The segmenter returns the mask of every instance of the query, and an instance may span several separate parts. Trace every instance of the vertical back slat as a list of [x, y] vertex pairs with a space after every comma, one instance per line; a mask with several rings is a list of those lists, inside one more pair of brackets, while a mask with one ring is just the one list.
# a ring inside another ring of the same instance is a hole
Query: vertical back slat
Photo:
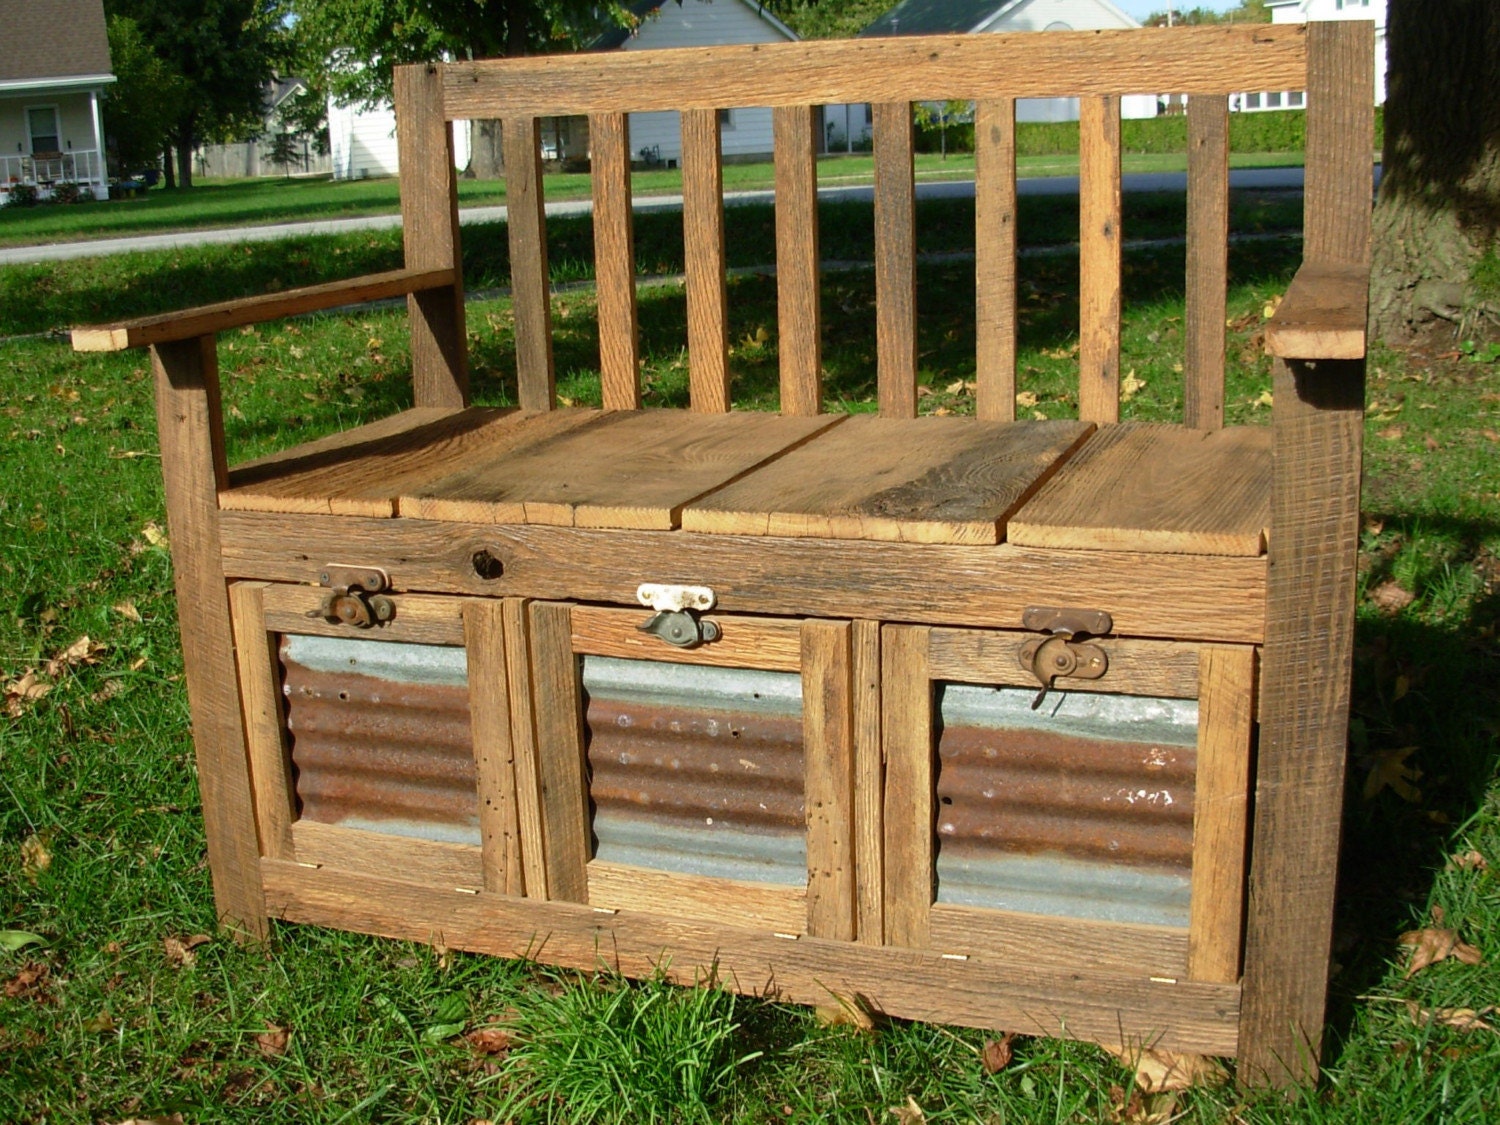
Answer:
[[440, 72], [436, 66], [408, 66], [395, 68], [393, 98], [397, 121], [398, 158], [401, 166], [400, 188], [405, 264], [412, 269], [442, 268], [455, 270], [455, 285], [408, 296], [411, 350], [415, 406], [460, 408], [468, 404], [468, 373], [458, 217], [451, 130], [444, 120]]
[[524, 410], [550, 411], [555, 404], [549, 284], [540, 147], [537, 118], [510, 118], [502, 120], [502, 146], [506, 176], [507, 214], [519, 403]]
[[1308, 24], [1309, 78], [1306, 117], [1306, 176], [1304, 206], [1304, 257], [1309, 260], [1368, 265], [1370, 261], [1374, 109], [1372, 97], [1354, 96], [1337, 84], [1342, 81], [1352, 83], [1361, 94], [1371, 83], [1368, 63], [1373, 56], [1373, 25], [1367, 21], [1322, 21]]
[[1188, 190], [1187, 194], [1184, 423], [1191, 428], [1210, 430], [1223, 426], [1229, 197], [1228, 192], [1228, 98], [1193, 94], [1188, 101]]
[[1096, 422], [1118, 422], [1119, 413], [1121, 234], [1120, 104], [1118, 96], [1080, 98], [1080, 368], [1079, 413], [1082, 420]]
[[730, 381], [727, 358], [727, 299], [720, 136], [718, 110], [686, 110], [681, 113], [682, 135], [682, 171], [690, 391], [690, 404], [693, 411], [719, 413], [728, 411], [730, 404]]
[[934, 857], [935, 833], [932, 689], [929, 673], [929, 629], [915, 626], [888, 626], [882, 630], [882, 737], [886, 762], [884, 820], [884, 936], [886, 944], [922, 948], [930, 943], [929, 911], [934, 895]]
[[641, 403], [628, 119], [625, 113], [592, 114], [589, 124], [600, 363], [603, 407], [609, 410], [640, 409]]
[[807, 934], [836, 941], [853, 941], [856, 931], [856, 860], [854, 830], [855, 771], [852, 624], [840, 621], [806, 621], [801, 628], [804, 741], [807, 871]]
[[975, 151], [976, 207], [976, 414], [981, 420], [1010, 421], [1015, 418], [1016, 368], [1016, 227], [1015, 102], [1013, 98], [981, 100], [976, 107]]
[[877, 365], [879, 412], [882, 416], [911, 418], [916, 416], [916, 372], [915, 227], [912, 114], [909, 102], [873, 104], [875, 261], [877, 304]]
[[811, 106], [788, 106], [773, 109], [775, 165], [775, 199], [781, 413], [812, 416], [821, 410], [821, 334], [815, 114]]
[[856, 620], [852, 632], [852, 679], [854, 698], [854, 817], [857, 907], [857, 940], [863, 944], [879, 946], [884, 942], [883, 904], [884, 900], [884, 761], [882, 744], [880, 623], [870, 620]]
[[461, 606], [467, 665], [471, 730], [475, 765], [484, 888], [488, 891], [519, 896], [525, 893], [510, 701], [504, 631], [504, 599], [472, 599]]

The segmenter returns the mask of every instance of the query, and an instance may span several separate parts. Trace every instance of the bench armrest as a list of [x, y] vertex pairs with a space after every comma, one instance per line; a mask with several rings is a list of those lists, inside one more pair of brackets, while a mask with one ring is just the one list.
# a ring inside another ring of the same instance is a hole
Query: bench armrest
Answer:
[[1301, 266], [1266, 329], [1266, 348], [1271, 355], [1293, 360], [1360, 359], [1366, 355], [1366, 334], [1368, 299], [1369, 267], [1348, 264], [1308, 261]]
[[274, 320], [313, 311], [382, 299], [453, 285], [457, 279], [455, 269], [419, 270], [404, 269], [215, 304], [106, 325], [72, 329], [72, 347], [79, 352], [114, 351], [194, 338], [241, 326]]

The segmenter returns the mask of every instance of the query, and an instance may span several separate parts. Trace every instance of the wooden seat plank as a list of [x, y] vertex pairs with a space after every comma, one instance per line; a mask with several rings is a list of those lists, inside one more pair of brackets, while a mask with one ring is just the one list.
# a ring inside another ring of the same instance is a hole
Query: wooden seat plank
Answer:
[[417, 408], [364, 427], [344, 432], [229, 470], [228, 487], [219, 493], [220, 508], [231, 510], [391, 517], [397, 513], [396, 499], [402, 491], [450, 473], [467, 461], [512, 452], [600, 417], [598, 411], [538, 412], [479, 408], [457, 411], [440, 408]]
[[683, 507], [708, 492], [730, 482], [841, 421], [839, 416], [795, 417], [746, 412], [709, 414], [668, 410], [606, 412], [584, 432], [560, 436], [515, 455], [474, 464], [402, 496], [399, 505], [402, 514], [419, 518], [503, 523], [666, 530], [676, 528]]
[[683, 514], [683, 529], [711, 533], [943, 543], [994, 544], [1001, 540], [1006, 520], [1092, 431], [1091, 424], [1072, 421], [993, 423], [954, 417], [904, 419], [858, 416], [764, 468], [690, 505]]
[[1054, 479], [1041, 489], [1009, 522], [1009, 540], [1027, 546], [1250, 556], [1263, 553], [1269, 519], [1271, 429], [1264, 427], [1237, 427], [1205, 432], [1164, 424], [1125, 424], [1102, 427]]

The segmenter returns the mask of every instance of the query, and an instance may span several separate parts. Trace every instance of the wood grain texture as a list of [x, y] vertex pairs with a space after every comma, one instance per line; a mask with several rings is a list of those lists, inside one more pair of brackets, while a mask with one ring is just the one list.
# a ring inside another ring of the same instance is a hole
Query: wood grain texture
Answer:
[[[1357, 359], [1273, 364], [1274, 467], [1266, 642], [1263, 650], [1253, 838], [1244, 952], [1241, 1073], [1250, 1083], [1309, 1083], [1317, 1077], [1324, 1018], [1344, 779], [1353, 634], [1364, 400], [1364, 362]], [[1368, 266], [1370, 259], [1370, 178], [1373, 118], [1373, 26], [1364, 20], [1310, 24], [1304, 243], [1307, 260]]]
[[385, 878], [397, 873], [405, 881], [434, 888], [480, 888], [483, 880], [481, 848], [473, 845], [401, 836], [334, 825], [303, 819], [292, 826], [297, 863], [328, 867], [354, 874]]
[[[390, 419], [338, 435], [330, 442], [314, 442], [251, 465], [234, 467], [219, 498], [221, 508], [247, 511], [306, 512], [387, 517], [397, 513], [401, 497], [470, 463], [499, 459], [596, 419], [596, 411], [537, 412], [473, 408], [463, 411], [445, 412], [413, 425], [389, 426]], [[428, 412], [408, 410], [402, 418]]]
[[882, 743], [880, 623], [870, 620], [857, 620], [852, 623], [852, 678], [854, 726], [854, 830], [856, 883], [857, 939], [861, 944], [877, 946], [884, 944], [883, 906], [884, 896], [884, 755]]
[[[262, 594], [265, 621], [269, 631], [282, 633], [369, 639], [414, 643], [458, 646], [465, 643], [463, 616], [466, 599], [416, 594], [388, 594], [395, 607], [395, 615], [391, 620], [367, 629], [308, 615], [320, 609], [329, 589], [319, 586], [278, 584], [267, 585]], [[309, 566], [309, 577], [315, 577], [323, 563]]]
[[627, 910], [604, 916], [589, 906], [448, 892], [398, 880], [267, 860], [267, 899], [279, 917], [417, 942], [440, 940], [447, 947], [510, 957], [543, 958], [550, 963], [587, 970], [603, 967], [634, 977], [649, 977], [660, 971], [670, 979], [693, 986], [715, 965], [718, 979], [739, 992], [790, 1002], [826, 1004], [831, 993], [862, 996], [876, 1012], [896, 1017], [1114, 1043], [1147, 1040], [1161, 1049], [1220, 1055], [1235, 1054], [1239, 991], [1233, 986], [1184, 982], [1173, 984], [1099, 973], [1035, 969], [996, 957], [973, 956], [967, 961], [948, 960], [935, 951], [871, 947], [809, 937], [786, 941], [769, 932]]
[[1049, 547], [1176, 552], [1211, 555], [1260, 555], [1270, 521], [1271, 435], [1266, 427], [1237, 427], [1206, 432], [1161, 424], [1131, 423], [1103, 428], [1084, 445], [1065, 468], [1011, 519], [1008, 534], [1014, 544]]
[[976, 314], [976, 416], [983, 421], [1012, 421], [1015, 417], [1016, 371], [1016, 221], [1015, 98], [994, 98], [981, 101], [975, 107]]
[[464, 603], [462, 616], [467, 662], [467, 675], [482, 853], [484, 890], [522, 896], [525, 891], [510, 702], [502, 599], [474, 599]]
[[874, 205], [876, 297], [876, 350], [879, 412], [882, 417], [911, 418], [916, 416], [916, 369], [917, 365], [915, 204], [912, 109], [910, 103], [880, 100], [871, 106], [874, 153]]
[[725, 104], [764, 106], [912, 101], [941, 97], [968, 100], [1001, 97], [1046, 97], [1115, 94], [1155, 90], [1224, 95], [1249, 90], [1304, 89], [1306, 80], [1306, 25], [1241, 25], [1199, 28], [1050, 32], [1044, 41], [1029, 33], [875, 38], [588, 54], [446, 64], [443, 68], [445, 111], [453, 119], [489, 118], [503, 112], [544, 116], [627, 110], [711, 109]]
[[280, 686], [280, 670], [274, 641], [269, 637], [264, 602], [265, 584], [240, 582], [229, 585], [229, 597], [252, 793], [261, 855], [287, 860], [295, 859], [291, 827], [297, 816], [291, 773], [291, 760], [286, 740]]
[[549, 899], [587, 903], [589, 892], [587, 869], [592, 851], [579, 667], [571, 646], [570, 605], [533, 602], [528, 606], [531, 632], [532, 686], [538, 755], [538, 772]]
[[853, 941], [856, 935], [856, 853], [854, 833], [855, 737], [852, 631], [850, 622], [809, 621], [802, 624], [802, 693], [803, 705], [807, 866], [806, 933], [827, 939]]
[[683, 530], [723, 534], [888, 540], [897, 542], [994, 544], [1003, 538], [1007, 520], [1091, 434], [1092, 426], [1072, 421], [993, 423], [955, 417], [896, 418], [856, 416], [751, 474], [688, 505], [682, 512]]
[[780, 410], [786, 414], [813, 415], [822, 409], [820, 279], [817, 198], [817, 156], [816, 113], [812, 106], [792, 106], [773, 109], [778, 326], [777, 341], [780, 369]]
[[692, 649], [678, 648], [653, 635], [641, 632], [638, 627], [653, 615], [651, 610], [644, 607], [629, 610], [576, 605], [571, 612], [572, 645], [574, 653], [714, 666], [796, 672], [802, 668], [803, 656], [802, 626], [793, 620], [708, 614], [704, 615], [721, 629], [719, 639]]
[[[1090, 638], [1088, 642], [1106, 651], [1109, 666], [1103, 678], [1093, 681], [1060, 678], [1059, 688], [1171, 698], [1198, 698], [1200, 646], [1172, 641], [1150, 641], [1113, 637], [1104, 639]], [[1039, 634], [1002, 631], [935, 628], [930, 633], [929, 666], [931, 677], [979, 684], [1036, 687], [1036, 678], [1021, 664], [1020, 651], [1026, 642]]]
[[1187, 258], [1185, 336], [1184, 422], [1190, 429], [1219, 429], [1223, 424], [1229, 219], [1228, 138], [1228, 98], [1196, 95], [1189, 99], [1187, 110], [1188, 137]]
[[1266, 326], [1265, 343], [1269, 354], [1287, 359], [1315, 360], [1324, 359], [1364, 359], [1366, 352], [1366, 326], [1368, 310], [1369, 268], [1363, 265], [1305, 261], [1299, 269], [1276, 311]]
[[502, 616], [508, 701], [511, 727], [510, 736], [516, 790], [517, 822], [520, 838], [523, 884], [527, 898], [545, 899], [549, 898], [546, 830], [542, 799], [542, 780], [543, 770], [532, 686], [534, 666], [531, 642], [530, 603], [524, 599], [508, 597], [503, 600]]
[[115, 323], [71, 329], [71, 341], [74, 352], [114, 351], [198, 337], [241, 326], [261, 323], [321, 310], [374, 301], [429, 290], [451, 288], [457, 276], [451, 268], [432, 269], [402, 269], [230, 301]]
[[682, 182], [690, 395], [690, 407], [695, 412], [722, 413], [729, 409], [731, 400], [728, 355], [726, 265], [720, 135], [718, 109], [699, 109], [682, 112]]
[[882, 735], [886, 765], [884, 799], [884, 936], [886, 944], [917, 948], [929, 945], [929, 910], [933, 900], [935, 875], [934, 766], [934, 740], [931, 685], [928, 664], [928, 630], [922, 627], [888, 626], [882, 629]]
[[210, 336], [153, 346], [151, 352], [165, 500], [187, 690], [191, 710], [198, 777], [216, 911], [221, 923], [255, 939], [263, 939], [268, 931], [259, 864], [260, 854], [226, 584], [217, 564], [221, 549], [217, 495], [226, 475], [214, 338]]
[[1201, 692], [1199, 702], [1199, 728], [1194, 791], [1194, 817], [1188, 958], [1188, 976], [1195, 980], [1233, 982], [1239, 979], [1249, 807], [1251, 742], [1255, 711], [1255, 650], [1249, 646], [1208, 645], [1202, 648]]
[[414, 402], [417, 407], [462, 407], [468, 404], [468, 365], [462, 270], [452, 136], [444, 117], [442, 74], [434, 64], [395, 67], [393, 97], [396, 118], [405, 265], [409, 270], [452, 270], [452, 285], [442, 289], [417, 292], [408, 297]]
[[934, 902], [930, 909], [930, 947], [935, 951], [960, 955], [990, 954], [1012, 964], [1051, 969], [1115, 972], [1125, 976], [1186, 978], [1188, 934], [1179, 928], [1025, 914]]
[[1080, 349], [1079, 417], [1086, 421], [1112, 423], [1119, 419], [1119, 384], [1122, 238], [1121, 222], [1120, 102], [1117, 96], [1080, 98]]
[[703, 414], [672, 410], [605, 412], [585, 427], [423, 485], [418, 494], [400, 499], [400, 511], [422, 518], [492, 520], [496, 522], [668, 530], [678, 525], [683, 508], [697, 498], [776, 457], [841, 420], [835, 416], [800, 418], [759, 413]]
[[628, 116], [621, 112], [592, 114], [589, 121], [590, 164], [593, 201], [596, 294], [602, 400], [604, 410], [640, 409], [639, 353]]
[[805, 933], [808, 914], [806, 887], [772, 884], [663, 871], [593, 860], [588, 865], [588, 902], [591, 907], [615, 910], [641, 911], [671, 918], [691, 918], [725, 925], [798, 935]]
[[539, 133], [537, 118], [510, 116], [501, 122], [507, 209], [507, 225], [512, 285], [511, 290], [519, 404], [525, 410], [546, 411], [555, 407], [555, 379], [553, 363], [549, 276]]
[[[1108, 606], [1119, 635], [1253, 643], [1264, 637], [1266, 558], [1039, 549], [1005, 544], [983, 547], [638, 532], [473, 523], [227, 512], [221, 514], [224, 572], [228, 577], [300, 582], [308, 578], [309, 558], [351, 558], [387, 569], [397, 590], [571, 599], [631, 606], [642, 574], [711, 586], [724, 613], [903, 620], [936, 624], [1019, 629], [1024, 609], [1031, 604]], [[489, 581], [475, 574], [471, 559], [480, 550], [490, 551], [504, 566], [504, 576]]]

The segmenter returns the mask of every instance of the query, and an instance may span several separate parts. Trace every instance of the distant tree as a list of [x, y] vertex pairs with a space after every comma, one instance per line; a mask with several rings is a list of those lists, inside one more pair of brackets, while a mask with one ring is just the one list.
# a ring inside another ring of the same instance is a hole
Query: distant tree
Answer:
[[[1239, 6], [1222, 12], [1198, 6], [1190, 8], [1173, 8], [1170, 17], [1170, 24], [1175, 25], [1210, 25], [1228, 23], [1271, 23], [1272, 16], [1266, 0], [1243, 0]], [[1151, 14], [1142, 22], [1146, 26], [1169, 26], [1169, 12], [1163, 10]]]
[[134, 20], [117, 14], [108, 19], [108, 36], [115, 83], [106, 88], [103, 110], [106, 135], [113, 143], [117, 174], [123, 175], [158, 164], [188, 89], [185, 78], [154, 52]]
[[205, 139], [238, 139], [261, 130], [266, 86], [289, 52], [285, 0], [106, 0], [107, 14], [131, 18], [154, 53], [184, 80], [169, 136], [177, 157], [176, 182], [186, 188], [192, 184], [192, 154], [196, 144]]
[[765, 6], [772, 10], [800, 36], [805, 39], [852, 38], [894, 6], [895, 0], [780, 0]]

